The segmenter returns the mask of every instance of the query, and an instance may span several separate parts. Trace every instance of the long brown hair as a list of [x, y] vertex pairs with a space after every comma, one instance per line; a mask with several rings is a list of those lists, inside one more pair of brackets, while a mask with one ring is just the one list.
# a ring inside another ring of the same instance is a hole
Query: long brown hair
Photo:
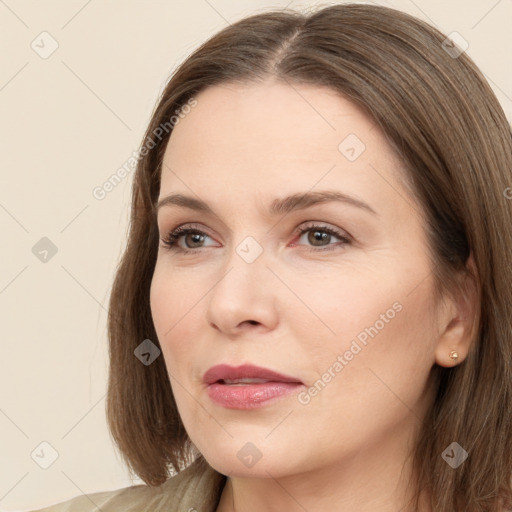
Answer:
[[[272, 76], [287, 83], [328, 86], [361, 107], [373, 118], [408, 169], [407, 179], [425, 217], [435, 279], [438, 291], [456, 290], [459, 276], [468, 271], [468, 256], [474, 257], [479, 293], [476, 336], [465, 362], [453, 368], [433, 367], [431, 377], [436, 389], [435, 400], [425, 419], [412, 456], [417, 474], [416, 488], [426, 490], [431, 508], [437, 512], [497, 511], [512, 504], [512, 269], [512, 214], [509, 189], [512, 185], [512, 134], [504, 112], [484, 77], [466, 53], [454, 53], [444, 34], [420, 20], [394, 9], [373, 5], [349, 4], [330, 6], [308, 15], [286, 9], [254, 15], [225, 28], [198, 48], [173, 74], [156, 106], [141, 146], [151, 150], [142, 152], [134, 176], [130, 226], [127, 245], [113, 282], [109, 311], [110, 369], [106, 414], [113, 438], [129, 468], [149, 485], [159, 485], [188, 464], [194, 449], [177, 411], [163, 357], [146, 366], [134, 356], [134, 351], [145, 338], [159, 346], [150, 311], [149, 292], [158, 249], [158, 235], [155, 206], [158, 197], [163, 156], [172, 128], [168, 120], [203, 89], [227, 81], [260, 83]], [[455, 470], [440, 455], [455, 440], [469, 453], [469, 458]]]

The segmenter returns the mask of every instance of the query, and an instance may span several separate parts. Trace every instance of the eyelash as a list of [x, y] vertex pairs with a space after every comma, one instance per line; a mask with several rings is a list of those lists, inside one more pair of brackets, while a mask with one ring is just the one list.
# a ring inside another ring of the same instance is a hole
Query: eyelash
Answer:
[[[350, 237], [338, 230], [324, 225], [312, 224], [299, 229], [297, 233], [299, 238], [305, 233], [312, 231], [321, 231], [338, 238], [341, 240], [341, 244], [337, 245], [329, 244], [329, 245], [317, 248], [310, 246], [308, 250], [314, 252], [330, 251], [338, 247], [351, 244], [352, 242]], [[188, 234], [196, 234], [210, 236], [205, 232], [195, 228], [186, 226], [182, 226], [167, 234], [167, 237], [162, 238], [161, 241], [167, 249], [173, 251], [181, 253], [190, 253], [197, 252], [201, 247], [194, 249], [188, 249], [177, 246], [178, 239]]]

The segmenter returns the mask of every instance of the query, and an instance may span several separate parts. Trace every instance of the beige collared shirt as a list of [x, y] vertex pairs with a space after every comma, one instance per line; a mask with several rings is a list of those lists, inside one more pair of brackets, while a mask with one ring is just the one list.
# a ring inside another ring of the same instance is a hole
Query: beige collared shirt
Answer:
[[219, 473], [210, 466], [205, 464], [204, 470], [197, 472], [198, 464], [197, 460], [189, 466], [157, 487], [151, 487], [144, 484], [123, 488], [112, 491], [100, 492], [79, 496], [63, 502], [31, 512], [215, 512], [226, 480], [225, 476]]

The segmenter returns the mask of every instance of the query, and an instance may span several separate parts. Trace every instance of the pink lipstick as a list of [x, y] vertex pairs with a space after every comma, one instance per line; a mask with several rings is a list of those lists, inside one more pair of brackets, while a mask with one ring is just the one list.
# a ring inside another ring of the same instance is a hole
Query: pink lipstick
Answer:
[[234, 409], [250, 409], [259, 407], [275, 399], [283, 397], [295, 392], [304, 385], [300, 379], [278, 373], [268, 369], [251, 365], [244, 365], [236, 367], [223, 364], [212, 367], [204, 374], [203, 381], [207, 386], [207, 391], [211, 400], [224, 407]]

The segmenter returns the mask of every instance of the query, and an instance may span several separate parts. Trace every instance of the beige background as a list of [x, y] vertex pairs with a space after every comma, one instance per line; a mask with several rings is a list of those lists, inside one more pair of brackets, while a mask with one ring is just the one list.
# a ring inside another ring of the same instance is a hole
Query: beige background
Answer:
[[[101, 201], [91, 193], [121, 167], [138, 147], [158, 94], [173, 69], [204, 39], [243, 16], [272, 7], [306, 8], [335, 2], [192, 0], [127, 1], [115, 0], [22, 1], [0, 0], [0, 40], [2, 46], [0, 72], [1, 165], [0, 222], [3, 245], [0, 273], [0, 307], [2, 328], [0, 386], [0, 510], [11, 511], [38, 508], [86, 493], [125, 487], [141, 480], [131, 480], [114, 449], [107, 430], [104, 411], [107, 371], [106, 309], [113, 274], [126, 237], [132, 172]], [[468, 53], [484, 71], [511, 121], [512, 117], [512, 0], [451, 1], [398, 0], [378, 3], [402, 9], [436, 25], [445, 33], [457, 31], [469, 42]], [[58, 250], [43, 263], [31, 248], [45, 249], [43, 237], [47, 237]], [[59, 456], [46, 470], [39, 465], [51, 462], [52, 449], [41, 442], [48, 442]], [[56, 52], [47, 55], [57, 43]]]

